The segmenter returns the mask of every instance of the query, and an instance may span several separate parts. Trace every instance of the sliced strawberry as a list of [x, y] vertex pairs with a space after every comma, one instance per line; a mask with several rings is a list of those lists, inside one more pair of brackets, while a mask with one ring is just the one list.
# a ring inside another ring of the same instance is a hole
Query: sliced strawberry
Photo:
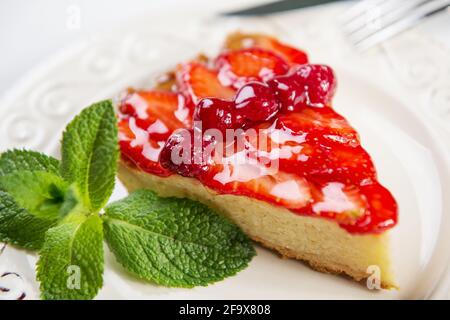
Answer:
[[278, 40], [272, 37], [266, 35], [260, 34], [243, 34], [238, 32], [233, 34], [229, 36], [226, 42], [226, 48], [234, 50], [245, 48], [251, 48], [255, 47], [273, 51], [284, 58], [288, 62], [291, 64], [303, 64], [308, 62], [308, 58], [305, 52], [287, 45], [278, 41]]
[[160, 152], [166, 141], [175, 129], [182, 127], [190, 127], [192, 120], [192, 111], [185, 106], [183, 96], [179, 94], [171, 92], [158, 90], [148, 90], [131, 92], [123, 99], [119, 108], [121, 119], [119, 123], [120, 146], [123, 156], [137, 166], [145, 171], [161, 175], [170, 175], [169, 171], [161, 167], [158, 161]]
[[[396, 205], [391, 195], [377, 183], [358, 185], [336, 181], [329, 176], [321, 181], [316, 181], [298, 172], [290, 172], [265, 165], [260, 162], [243, 161], [243, 157], [234, 154], [227, 157], [214, 157], [208, 169], [196, 177], [205, 185], [221, 193], [247, 196], [279, 205], [304, 215], [318, 215], [322, 217], [332, 219], [348, 230], [356, 233], [371, 230], [376, 233], [384, 230], [395, 224]], [[374, 210], [377, 214], [371, 214]]]
[[280, 42], [273, 38], [263, 40], [263, 39], [259, 40], [264, 44], [261, 45], [273, 50], [282, 56], [288, 61], [293, 64], [303, 64], [308, 63], [308, 58], [306, 53], [302, 51], [284, 44]]
[[278, 119], [278, 126], [286, 129], [298, 134], [307, 133], [311, 137], [316, 136], [320, 136], [330, 143], [334, 143], [343, 144], [347, 146], [354, 147], [359, 146], [359, 136], [355, 129], [351, 127], [347, 120], [331, 108], [310, 108], [302, 108], [300, 112], [296, 112], [285, 114], [281, 114]]
[[360, 147], [356, 148], [352, 148], [336, 146], [329, 148], [315, 144], [305, 143], [299, 153], [295, 154], [289, 159], [280, 159], [280, 167], [283, 171], [295, 173], [305, 176], [308, 180], [319, 183], [330, 181], [337, 181], [357, 185], [363, 180], [371, 181], [376, 178], [374, 167], [370, 156]]
[[223, 84], [232, 85], [237, 88], [250, 81], [261, 80], [266, 81], [277, 75], [285, 74], [289, 68], [288, 64], [278, 55], [270, 51], [259, 48], [251, 48], [249, 49], [233, 50], [221, 54], [216, 60], [216, 66], [219, 71], [219, 78]]
[[309, 204], [299, 209], [292, 210], [302, 215], [316, 215], [336, 221], [341, 227], [352, 233], [380, 233], [394, 226], [397, 222], [397, 204], [391, 193], [377, 182], [357, 186], [335, 182], [329, 182], [321, 184], [310, 184], [312, 198]]
[[345, 119], [336, 113], [330, 108], [306, 108], [299, 112], [280, 116], [272, 127], [270, 133], [271, 139], [278, 143], [281, 150], [289, 147], [294, 151], [284, 157], [280, 157], [280, 169], [285, 171], [299, 174], [314, 182], [321, 183], [328, 181], [337, 181], [345, 183], [352, 183], [358, 185], [363, 179], [375, 179], [376, 175], [373, 163], [369, 155], [359, 144], [358, 135]]
[[329, 181], [336, 181], [348, 184], [352, 183], [358, 185], [364, 180], [368, 182], [376, 178], [373, 162], [368, 154], [360, 145], [356, 133], [343, 118], [338, 115], [330, 108], [324, 109], [306, 109], [299, 113], [292, 113], [280, 116], [272, 123], [268, 122], [254, 127], [259, 134], [251, 143], [258, 149], [259, 154], [278, 162], [279, 170], [302, 176], [315, 183], [323, 183]]
[[171, 131], [180, 127], [190, 126], [192, 119], [192, 110], [187, 108], [184, 102], [184, 97], [181, 95], [173, 92], [157, 90], [143, 90], [129, 93], [122, 101], [119, 110], [123, 115], [135, 117], [140, 119], [154, 121], [158, 119]]
[[267, 201], [291, 209], [300, 209], [307, 205], [311, 199], [311, 195], [308, 182], [304, 179], [296, 175], [279, 171], [277, 172], [268, 173], [271, 169], [260, 163], [250, 162], [242, 162], [242, 156], [236, 156], [231, 160], [226, 158], [212, 164], [208, 172], [199, 178], [204, 184], [222, 193], [248, 196], [254, 198]]
[[179, 65], [176, 73], [177, 83], [179, 89], [187, 99], [187, 103], [192, 106], [194, 106], [198, 103], [200, 99], [212, 97], [216, 98], [229, 99], [233, 98], [235, 91], [233, 88], [225, 86], [219, 81], [217, 72], [209, 69], [203, 63], [194, 62], [183, 64], [184, 65]]
[[327, 182], [320, 184], [315, 184], [313, 195], [314, 200], [309, 209], [313, 215], [314, 214], [333, 219], [341, 224], [349, 224], [353, 223], [358, 219], [365, 214], [368, 208], [368, 204], [365, 197], [361, 193], [359, 188], [353, 185], [348, 185], [338, 182]]
[[366, 205], [366, 209], [363, 215], [359, 216], [358, 219], [348, 222], [341, 222], [340, 225], [349, 232], [356, 233], [380, 233], [394, 226], [397, 222], [398, 217], [397, 212], [398, 208], [395, 200], [391, 193], [384, 187], [377, 182], [369, 184], [366, 184], [359, 187], [360, 197], [364, 198]]
[[159, 134], [155, 136], [154, 134], [150, 133], [152, 124], [158, 126], [159, 126], [160, 122], [153, 122], [132, 117], [120, 119], [118, 126], [119, 128], [119, 141], [122, 157], [126, 160], [144, 171], [162, 176], [167, 176], [171, 174], [171, 172], [163, 168], [158, 161], [159, 155], [166, 139], [169, 132], [163, 135]]

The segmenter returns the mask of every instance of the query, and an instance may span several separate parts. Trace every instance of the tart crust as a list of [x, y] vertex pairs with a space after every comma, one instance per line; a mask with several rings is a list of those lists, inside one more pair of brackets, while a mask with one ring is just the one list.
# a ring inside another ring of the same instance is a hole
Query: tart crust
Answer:
[[298, 215], [285, 208], [244, 196], [225, 194], [220, 194], [203, 185], [197, 179], [184, 177], [175, 174], [168, 177], [161, 177], [141, 171], [121, 160], [118, 173], [120, 179], [129, 192], [144, 188], [153, 190], [159, 195], [165, 197], [170, 196], [188, 198], [202, 202], [227, 217], [239, 226], [250, 238], [266, 247], [276, 251], [286, 258], [292, 258], [306, 262], [314, 269], [322, 272], [346, 275], [357, 281], [363, 281], [371, 276], [367, 269], [371, 266], [379, 266], [381, 281], [381, 287], [385, 289], [397, 288], [390, 268], [389, 247], [389, 236], [387, 231], [381, 234], [351, 234], [340, 227], [336, 222], [322, 218]]

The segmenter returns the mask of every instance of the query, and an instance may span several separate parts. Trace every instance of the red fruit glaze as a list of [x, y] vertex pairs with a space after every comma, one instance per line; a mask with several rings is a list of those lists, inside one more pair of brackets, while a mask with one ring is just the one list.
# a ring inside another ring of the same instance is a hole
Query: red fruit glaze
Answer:
[[298, 111], [303, 107], [323, 107], [331, 104], [331, 100], [334, 94], [336, 86], [336, 82], [334, 74], [330, 67], [322, 65], [317, 65], [305, 64], [299, 66], [293, 67], [288, 74], [281, 76], [276, 76], [273, 80], [269, 81], [269, 85], [276, 91], [282, 106], [282, 111]]
[[[219, 193], [247, 196], [287, 208], [296, 214], [321, 217], [333, 220], [350, 233], [379, 233], [393, 227], [397, 221], [397, 205], [390, 192], [378, 183], [373, 162], [367, 152], [362, 147], [357, 133], [344, 118], [331, 108], [332, 98], [337, 84], [332, 69], [326, 66], [307, 64], [306, 55], [269, 37], [257, 36], [252, 38], [256, 48], [224, 52], [215, 61], [218, 69], [209, 69], [205, 64], [194, 62], [179, 66], [177, 73], [177, 92], [142, 91], [130, 94], [121, 103], [119, 116], [120, 144], [123, 158], [149, 173], [165, 177], [174, 173], [197, 179], [204, 185]], [[218, 128], [225, 138], [227, 129], [245, 129], [235, 134], [232, 141], [221, 141], [206, 129]], [[226, 68], [235, 78], [227, 85], [221, 78]], [[260, 73], [263, 68], [271, 69], [272, 74], [266, 82]], [[201, 121], [202, 128], [192, 126], [192, 120]], [[248, 134], [253, 130], [259, 136]], [[294, 65], [287, 71], [287, 64]]]
[[[171, 171], [179, 174], [183, 176], [192, 177], [198, 176], [207, 172], [209, 168], [207, 164], [208, 158], [203, 159], [203, 150], [210, 144], [214, 142], [207, 138], [203, 138], [202, 132], [195, 129], [179, 129], [172, 134], [167, 141], [160, 155], [160, 162], [163, 167]], [[198, 146], [194, 141], [198, 140]]]
[[250, 82], [240, 88], [236, 95], [234, 102], [236, 113], [238, 113], [248, 124], [260, 122], [269, 120], [276, 115], [280, 107], [279, 103], [275, 94], [267, 84], [260, 82]]
[[244, 122], [242, 116], [237, 113], [235, 107], [234, 102], [215, 98], [203, 98], [197, 105], [195, 109], [194, 118], [197, 121], [201, 121], [203, 130], [215, 128], [220, 130], [224, 134], [226, 134], [226, 129], [236, 129], [242, 126]]
[[275, 94], [267, 84], [259, 82], [250, 82], [240, 88], [236, 95], [235, 99], [232, 101], [214, 98], [204, 98], [197, 104], [194, 114], [194, 120], [201, 121], [203, 130], [215, 128], [220, 130], [225, 135], [227, 129], [235, 129], [248, 127], [256, 123], [266, 121], [275, 116], [279, 109], [279, 104]]

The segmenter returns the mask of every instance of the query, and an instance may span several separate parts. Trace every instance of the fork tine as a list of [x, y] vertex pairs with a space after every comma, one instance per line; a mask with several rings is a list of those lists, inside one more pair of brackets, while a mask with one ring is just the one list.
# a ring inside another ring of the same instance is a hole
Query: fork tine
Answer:
[[355, 45], [358, 49], [362, 51], [367, 49], [370, 47], [390, 38], [396, 34], [409, 28], [413, 26], [424, 17], [430, 16], [446, 9], [450, 4], [450, 0], [432, 0], [417, 8], [411, 12], [406, 16], [368, 36], [368, 37], [363, 39], [356, 42]]
[[399, 20], [403, 18], [412, 12], [419, 7], [432, 0], [412, 0], [410, 1], [403, 1], [402, 5], [396, 7], [385, 13], [379, 13], [379, 15], [374, 15], [372, 20], [367, 19], [367, 20], [360, 28], [355, 30], [348, 35], [353, 42], [357, 42], [361, 40]]
[[377, 6], [368, 7], [366, 11], [354, 19], [346, 23], [343, 27], [344, 31], [351, 34], [371, 24], [375, 20], [381, 20], [386, 16], [390, 16], [394, 12], [403, 12], [429, 0], [412, 0], [408, 1], [402, 0], [390, 0], [384, 2]]
[[389, 1], [387, 0], [360, 0], [343, 13], [340, 17], [340, 20], [345, 23], [345, 21], [350, 21], [362, 14], [369, 8], [373, 6], [376, 6], [384, 2]]

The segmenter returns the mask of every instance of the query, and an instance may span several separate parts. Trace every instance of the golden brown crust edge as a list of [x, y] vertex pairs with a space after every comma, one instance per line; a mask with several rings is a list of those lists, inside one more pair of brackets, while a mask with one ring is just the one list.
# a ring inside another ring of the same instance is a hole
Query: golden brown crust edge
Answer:
[[[222, 208], [213, 203], [219, 198], [226, 198], [225, 202], [229, 203], [230, 198], [241, 201], [243, 197], [247, 201], [251, 201], [266, 206], [276, 207], [261, 201], [252, 199], [246, 197], [231, 195], [222, 195], [219, 197], [216, 192], [202, 185], [197, 180], [174, 175], [166, 178], [153, 175], [140, 171], [128, 165], [123, 160], [119, 165], [118, 176], [129, 192], [142, 188], [147, 188], [156, 192], [161, 196], [170, 196], [185, 197], [200, 201], [215, 209], [237, 223], [251, 239], [270, 249], [277, 251], [282, 257], [291, 258], [305, 262], [313, 269], [321, 272], [348, 276], [354, 280], [361, 283], [371, 275], [366, 272], [366, 268], [355, 268], [345, 263], [339, 263], [335, 261], [326, 261], [323, 256], [318, 256], [313, 253], [309, 253], [301, 250], [294, 250], [284, 245], [277, 244], [269, 239], [260, 237], [246, 228], [246, 225], [238, 221]], [[389, 261], [386, 262], [387, 249], [380, 254], [375, 254], [374, 263], [367, 261], [367, 265], [372, 264], [381, 265], [382, 274], [381, 285], [382, 289], [398, 289], [393, 279], [390, 269]], [[350, 237], [359, 237], [365, 241], [380, 246], [387, 246], [387, 240], [386, 235], [378, 236], [374, 235], [362, 236], [355, 236], [347, 235]], [[342, 229], [333, 222], [323, 219], [309, 217], [320, 223], [326, 225], [325, 229], [331, 225], [337, 230]], [[197, 194], [196, 190], [202, 189], [198, 193], [206, 193], [210, 196], [207, 197]], [[296, 217], [306, 218], [297, 215], [293, 215], [289, 218]], [[181, 187], [182, 183], [188, 187]]]
[[[306, 264], [314, 270], [324, 273], [338, 275], [350, 278], [357, 282], [360, 282], [363, 286], [365, 281], [369, 276], [369, 275], [353, 269], [348, 266], [344, 266], [335, 264], [331, 266], [328, 264], [326, 265], [314, 257], [310, 256], [291, 250], [287, 248], [275, 245], [255, 236], [252, 236], [251, 239], [256, 242], [267, 248], [275, 251], [279, 253], [282, 258], [295, 259], [302, 262]], [[399, 288], [396, 284], [385, 281], [381, 281], [381, 288], [389, 290], [394, 289], [398, 290]]]

